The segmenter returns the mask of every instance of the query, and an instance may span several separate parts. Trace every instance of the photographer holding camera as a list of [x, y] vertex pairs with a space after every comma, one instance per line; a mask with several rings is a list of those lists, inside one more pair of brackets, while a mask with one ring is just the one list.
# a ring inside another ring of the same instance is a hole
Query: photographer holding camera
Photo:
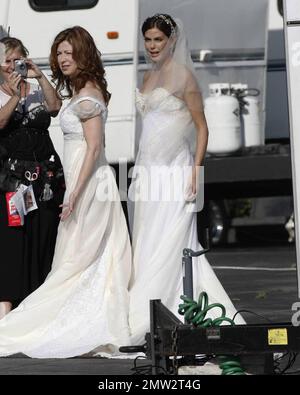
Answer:
[[[61, 102], [54, 89], [45, 76], [34, 62], [27, 58], [28, 51], [19, 39], [11, 37], [7, 37], [0, 40], [1, 59], [0, 74], [1, 79], [0, 92], [0, 248], [1, 255], [0, 276], [0, 319], [10, 311], [12, 307], [37, 288], [45, 279], [51, 267], [55, 244], [60, 211], [59, 206], [62, 202], [64, 191], [64, 180], [61, 162], [53, 146], [48, 130], [52, 116], [56, 116], [60, 110]], [[28, 79], [36, 79], [38, 84], [29, 83]], [[31, 202], [29, 211], [27, 203]]]

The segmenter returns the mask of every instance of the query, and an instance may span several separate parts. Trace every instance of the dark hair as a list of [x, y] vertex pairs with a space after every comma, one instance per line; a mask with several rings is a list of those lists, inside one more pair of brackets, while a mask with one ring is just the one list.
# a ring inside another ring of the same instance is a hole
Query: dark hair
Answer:
[[12, 37], [5, 37], [0, 40], [1, 44], [2, 42], [5, 46], [5, 51], [6, 53], [11, 50], [19, 50], [21, 53], [23, 57], [27, 57], [29, 53], [29, 52], [22, 42], [22, 41], [16, 38]]
[[[50, 64], [52, 72], [52, 77], [56, 84], [56, 90], [63, 98], [62, 91], [65, 87], [68, 93], [67, 97], [72, 97], [72, 91], [71, 86], [74, 87], [77, 92], [84, 87], [87, 81], [93, 81], [101, 89], [106, 105], [109, 101], [111, 96], [107, 89], [107, 82], [105, 78], [105, 73], [101, 58], [101, 54], [98, 50], [92, 37], [85, 29], [79, 26], [74, 26], [74, 27], [66, 29], [59, 33], [55, 38], [51, 47], [50, 60]], [[68, 41], [72, 46], [73, 51], [72, 56], [77, 64], [79, 71], [75, 79], [71, 81], [69, 77], [64, 76], [59, 67], [57, 59], [57, 48], [62, 41]]]
[[156, 14], [152, 16], [147, 18], [144, 22], [141, 29], [144, 36], [146, 32], [146, 31], [153, 28], [156, 28], [160, 30], [168, 37], [170, 37], [172, 33], [172, 31], [176, 30], [177, 25], [173, 18], [170, 15], [166, 14]]

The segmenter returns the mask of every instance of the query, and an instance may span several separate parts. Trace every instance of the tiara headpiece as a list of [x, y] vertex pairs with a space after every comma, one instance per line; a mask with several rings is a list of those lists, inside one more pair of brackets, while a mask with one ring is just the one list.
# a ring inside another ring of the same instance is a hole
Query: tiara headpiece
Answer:
[[165, 23], [169, 25], [171, 29], [171, 34], [174, 35], [176, 34], [176, 30], [170, 18], [167, 17], [163, 14], [157, 14], [153, 16], [157, 19], [162, 19]]

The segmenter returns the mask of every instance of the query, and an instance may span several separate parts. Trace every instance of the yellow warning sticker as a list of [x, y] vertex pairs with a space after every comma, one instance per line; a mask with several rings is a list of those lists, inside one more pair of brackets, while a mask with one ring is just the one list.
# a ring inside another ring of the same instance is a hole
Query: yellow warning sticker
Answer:
[[268, 332], [268, 344], [271, 345], [286, 345], [288, 344], [288, 340], [287, 329], [285, 328], [278, 328], [274, 329], [269, 329]]

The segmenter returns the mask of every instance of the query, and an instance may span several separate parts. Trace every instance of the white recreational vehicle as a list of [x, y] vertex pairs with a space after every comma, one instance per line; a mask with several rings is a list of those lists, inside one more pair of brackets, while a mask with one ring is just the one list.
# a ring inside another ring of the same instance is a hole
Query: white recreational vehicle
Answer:
[[[183, 20], [197, 74], [204, 98], [209, 97], [209, 85], [213, 83], [245, 84], [259, 92], [257, 99], [259, 138], [260, 147], [267, 141], [288, 141], [289, 134], [282, 10], [282, 0], [169, 0], [0, 0], [0, 34], [20, 37], [29, 50], [30, 55], [46, 74], [50, 75], [48, 60], [51, 43], [58, 32], [65, 28], [75, 25], [82, 25], [92, 34], [102, 54], [110, 91], [112, 95], [106, 129], [106, 152], [109, 163], [134, 162], [141, 126], [134, 104], [135, 90], [146, 67], [143, 54], [143, 42], [140, 31], [141, 22], [148, 16], [158, 12], [166, 12]], [[244, 151], [240, 150], [239, 155], [207, 161], [205, 172], [206, 189], [209, 199], [215, 202], [211, 211], [216, 229], [221, 232], [215, 239], [225, 239], [224, 225], [229, 223], [223, 217], [229, 214], [224, 199], [230, 198], [287, 194], [286, 183], [290, 182], [290, 170], [287, 151], [281, 152], [279, 147], [279, 156], [270, 157], [270, 149], [266, 156], [262, 148], [259, 152], [259, 157], [249, 155], [244, 159]], [[50, 132], [57, 150], [62, 157], [63, 142], [57, 119], [53, 119]], [[285, 214], [271, 214], [272, 220], [288, 216], [292, 209], [290, 196], [275, 207], [285, 207]], [[226, 144], [228, 137], [223, 133], [221, 144]], [[283, 170], [273, 172], [279, 161]], [[265, 190], [268, 184], [272, 190]]]

